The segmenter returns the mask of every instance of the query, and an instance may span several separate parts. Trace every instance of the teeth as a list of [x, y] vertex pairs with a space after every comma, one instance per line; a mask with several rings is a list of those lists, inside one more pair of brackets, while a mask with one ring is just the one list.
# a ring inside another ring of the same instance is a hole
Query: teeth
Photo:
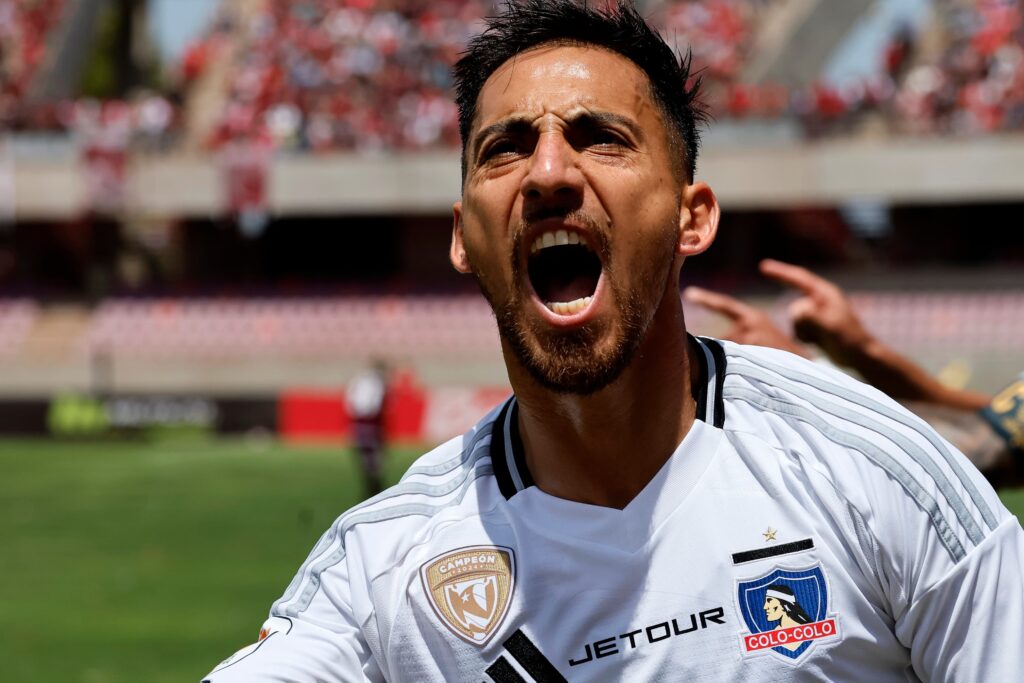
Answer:
[[568, 302], [546, 302], [546, 306], [553, 312], [560, 315], [573, 315], [587, 308], [592, 301], [592, 296], [587, 296]]
[[575, 244], [586, 246], [586, 242], [581, 238], [579, 234], [565, 230], [559, 230], [551, 232], [546, 232], [536, 238], [530, 249], [531, 255], [545, 248], [564, 245]]

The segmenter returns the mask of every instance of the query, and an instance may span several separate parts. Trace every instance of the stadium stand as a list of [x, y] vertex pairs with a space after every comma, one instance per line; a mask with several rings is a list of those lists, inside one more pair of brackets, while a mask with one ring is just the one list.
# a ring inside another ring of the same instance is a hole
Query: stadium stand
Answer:
[[1020, 348], [1020, 340], [1024, 334], [1024, 296], [1018, 293], [999, 293], [983, 294], [948, 292], [933, 292], [928, 294], [861, 294], [851, 297], [854, 307], [860, 312], [869, 329], [877, 330], [880, 337], [895, 348], [913, 349], [922, 347], [968, 349], [978, 353], [996, 350], [1012, 350]]
[[[289, 3], [266, 3], [240, 27], [242, 47], [235, 59], [228, 104], [209, 144], [215, 147], [235, 137], [258, 130], [280, 149], [321, 151], [343, 149], [370, 151], [425, 149], [458, 145], [457, 113], [451, 101], [449, 67], [493, 3], [477, 0], [447, 0], [432, 3], [323, 0], [301, 0]], [[683, 50], [688, 46], [706, 82], [712, 89], [736, 81], [747, 58], [756, 16], [776, 0], [713, 0], [704, 3], [690, 0], [663, 3], [651, 15]]]
[[1024, 28], [1020, 1], [1014, 0], [976, 0], [972, 2], [941, 3], [943, 46], [936, 58], [923, 61], [910, 69], [901, 83], [894, 99], [893, 108], [898, 132], [917, 134], [971, 134], [1018, 130], [1024, 127]]
[[[206, 34], [190, 46], [174, 69], [190, 96], [184, 108], [203, 112], [187, 117], [210, 149], [240, 138], [265, 140], [276, 149], [317, 152], [351, 150], [374, 152], [452, 148], [458, 144], [456, 112], [451, 101], [449, 67], [494, 2], [490, 0], [443, 0], [436, 2], [349, 0], [230, 0]], [[818, 79], [828, 55], [778, 54], [778, 44], [800, 43], [802, 35], [841, 31], [841, 27], [816, 25], [826, 19], [837, 22], [835, 9], [815, 0], [669, 0], [644, 3], [652, 20], [681, 49], [689, 49], [704, 81], [707, 106], [716, 119], [798, 120], [807, 136], [848, 133], [859, 114], [880, 113], [887, 129], [900, 134], [971, 134], [1020, 129], [1024, 123], [1024, 41], [1019, 0], [969, 0], [934, 3], [935, 20], [930, 30], [939, 49], [922, 49], [920, 36], [906, 26], [893, 33], [876, 75], [838, 89]], [[96, 126], [96, 109], [127, 109], [131, 140], [143, 140], [148, 148], [164, 148], [166, 135], [187, 118], [169, 98], [149, 91], [112, 104], [44, 102], [25, 107], [26, 92], [47, 50], [47, 38], [66, 8], [66, 0], [16, 0], [0, 7], [0, 126], [96, 133]], [[799, 17], [783, 31], [774, 31], [775, 50], [763, 48], [759, 33], [781, 23], [767, 20], [786, 13]], [[847, 14], [863, 12], [868, 3], [843, 3]], [[852, 25], [856, 17], [844, 15], [843, 26]], [[218, 78], [202, 78], [213, 69]]]
[[[315, 299], [216, 299], [108, 300], [97, 309], [79, 347], [84, 350], [104, 349], [117, 356], [222, 358], [238, 356], [408, 357], [413, 355], [438, 358], [495, 357], [498, 347], [493, 315], [481, 296], [352, 297]], [[1024, 295], [1017, 293], [913, 293], [879, 292], [855, 294], [851, 297], [869, 327], [896, 348], [969, 350], [980, 353], [1015, 349], [1024, 335]], [[700, 308], [688, 310], [688, 325], [705, 332], [714, 331], [714, 319]], [[776, 320], [784, 324], [787, 298], [768, 304]]]
[[[457, 142], [456, 113], [446, 94], [450, 86], [447, 69], [489, 4], [480, 0], [453, 0], [430, 4], [305, 0], [262, 6], [241, 29], [243, 49], [237, 54], [230, 80], [229, 102], [210, 142], [213, 146], [257, 129], [278, 148], [293, 150], [412, 150], [454, 146]], [[650, 4], [652, 20], [682, 49], [689, 49], [705, 83], [706, 104], [716, 119], [799, 119], [807, 135], [827, 134], [860, 113], [882, 112], [887, 126], [897, 133], [968, 133], [1019, 129], [1024, 121], [1024, 56], [1019, 3], [1015, 0], [981, 0], [936, 4], [936, 28], [943, 48], [935, 59], [917, 56], [917, 37], [907, 26], [896, 30], [884, 52], [881, 71], [868, 79], [839, 88], [818, 80], [828, 54], [810, 60], [805, 53], [789, 60], [789, 77], [785, 61], [757, 77], [757, 33], [765, 16], [780, 6], [806, 4], [781, 0], [680, 0]], [[836, 13], [820, 2], [802, 22], [790, 27], [789, 38], [824, 32], [815, 20], [836, 20]], [[842, 22], [847, 28], [870, 3], [846, 4], [853, 13]]]
[[383, 3], [328, 0], [304, 0], [290, 3], [266, 3], [241, 27], [243, 48], [235, 59], [229, 102], [211, 143], [215, 146], [239, 134], [260, 128], [279, 148], [320, 150], [335, 149], [416, 149], [457, 144], [456, 112], [448, 94], [450, 87], [449, 67], [489, 6], [477, 0], [446, 0], [428, 4], [412, 2]]
[[[180, 72], [187, 96], [181, 109], [168, 92], [137, 92], [119, 100], [73, 99], [26, 109], [26, 93], [50, 60], [46, 54], [62, 15], [83, 6], [82, 0], [0, 0], [0, 128], [53, 132], [70, 140], [64, 157], [44, 158], [24, 138], [6, 146], [13, 154], [0, 184], [19, 191], [6, 216], [13, 220], [78, 220], [85, 208], [104, 210], [127, 226], [119, 231], [126, 242], [171, 240], [175, 229], [145, 227], [215, 217], [219, 220], [242, 211], [223, 189], [233, 177], [226, 146], [256, 138], [282, 153], [258, 157], [258, 208], [272, 220], [305, 215], [413, 217], [446, 213], [457, 188], [457, 126], [448, 67], [491, 6], [491, 0], [224, 0], [216, 20], [171, 69]], [[1020, 130], [1024, 120], [1024, 34], [1017, 0], [939, 0], [928, 37], [904, 30], [891, 36], [878, 77], [842, 90], [814, 81], [824, 58], [769, 57], [765, 33], [778, 45], [800, 44], [799, 35], [823, 32], [824, 19], [845, 30], [823, 0], [647, 0], [643, 8], [679, 48], [690, 49], [706, 85], [707, 103], [728, 144], [709, 148], [701, 163], [728, 210], [777, 210], [877, 197], [893, 205], [935, 202], [1017, 201], [1021, 142], [991, 136], [975, 149], [972, 140], [905, 141], [904, 134], [983, 133]], [[497, 357], [493, 318], [481, 299], [438, 296], [272, 299], [235, 299], [110, 299], [97, 304], [81, 296], [82, 319], [49, 326], [49, 309], [22, 302], [0, 308], [0, 356], [11, 360], [42, 326], [63, 331], [80, 358], [100, 351], [130, 359], [349, 358], [358, 361], [375, 354], [462, 359]], [[866, 319], [887, 341], [900, 348], [1013, 351], [1019, 343], [1024, 310], [1019, 294], [905, 294], [894, 292], [858, 295]], [[856, 133], [855, 119], [863, 113], [875, 117], [894, 138], [826, 139], [822, 145], [797, 145], [799, 137]], [[797, 133], [782, 142], [734, 134], [744, 125], [783, 121]], [[690, 310], [689, 323], [714, 335], [716, 321]], [[987, 156], [965, 169], [956, 163], [968, 154]], [[844, 3], [844, 17], [871, 3]], [[786, 302], [764, 304], [781, 318]], [[799, 80], [785, 77], [796, 65], [805, 70]], [[413, 252], [411, 235], [395, 248]], [[167, 141], [193, 141], [186, 151]], [[942, 173], [915, 173], [919, 168], [942, 168]]]
[[24, 342], [36, 321], [38, 313], [38, 307], [35, 302], [25, 299], [0, 300], [0, 358], [13, 358], [22, 352]]
[[45, 56], [49, 32], [55, 27], [63, 11], [65, 0], [6, 0], [0, 4], [0, 129], [8, 128], [18, 121], [24, 100], [28, 93], [33, 79]]
[[293, 301], [280, 299], [107, 301], [96, 312], [80, 349], [88, 352], [101, 348], [116, 356], [226, 358], [248, 356], [408, 357], [412, 355], [443, 358], [474, 357], [495, 357], [498, 350], [496, 330], [488, 304], [479, 296], [423, 297], [363, 297]]

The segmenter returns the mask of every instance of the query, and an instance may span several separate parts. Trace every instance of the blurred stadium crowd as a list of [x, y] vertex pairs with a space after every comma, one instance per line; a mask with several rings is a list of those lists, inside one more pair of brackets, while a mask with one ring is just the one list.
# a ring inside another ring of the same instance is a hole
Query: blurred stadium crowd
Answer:
[[58, 20], [64, 7], [64, 0], [17, 0], [0, 4], [0, 130], [15, 123], [28, 92], [30, 83], [44, 57], [47, 36]]
[[[971, 3], [955, 3], [946, 14], [946, 42], [937, 59], [915, 65], [908, 69], [898, 85], [893, 105], [900, 131], [910, 133], [942, 133], [965, 134], [984, 132], [1019, 130], [1024, 126], [1024, 26], [1021, 14], [1021, 3], [1004, 0], [977, 0]], [[905, 56], [893, 53], [892, 66], [905, 61]]]
[[[456, 112], [451, 101], [449, 67], [493, 4], [487, 0], [440, 0], [426, 4], [412, 0], [293, 0], [289, 2], [260, 2], [237, 14], [224, 11], [204, 36], [189, 47], [174, 71], [185, 95], [213, 63], [228, 56], [227, 100], [203, 143], [214, 148], [236, 139], [259, 139], [283, 150], [410, 150], [457, 146]], [[925, 30], [938, 46], [921, 50], [921, 33], [907, 26], [893, 34], [875, 75], [838, 87], [821, 80], [790, 87], [747, 77], [754, 41], [763, 17], [786, 0], [675, 0], [649, 3], [651, 17], [680, 48], [689, 49], [705, 83], [705, 101], [715, 119], [795, 119], [809, 136], [849, 128], [851, 119], [877, 114], [890, 130], [902, 134], [967, 134], [1020, 129], [1024, 121], [1024, 31], [1019, 0], [962, 0], [934, 2], [935, 21]], [[67, 0], [6, 0], [0, 7], [0, 128], [74, 130], [86, 133], [158, 139], [183, 124], [177, 105], [161, 93], [145, 92], [121, 102], [49, 102], [32, 98], [30, 85], [45, 56], [48, 38], [61, 21]]]

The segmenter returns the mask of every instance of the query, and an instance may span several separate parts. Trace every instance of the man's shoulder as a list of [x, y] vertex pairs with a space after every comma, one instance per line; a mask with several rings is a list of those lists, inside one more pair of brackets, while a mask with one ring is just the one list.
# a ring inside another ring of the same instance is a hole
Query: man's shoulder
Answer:
[[893, 524], [908, 523], [911, 509], [919, 511], [954, 560], [959, 559], [996, 527], [1004, 512], [992, 489], [966, 458], [933, 430], [927, 423], [881, 392], [833, 368], [777, 350], [726, 343], [722, 343], [727, 364], [723, 393], [726, 432], [732, 431], [738, 440], [754, 440], [775, 450], [792, 471], [813, 479], [822, 478], [842, 499], [868, 516], [879, 516], [881, 508], [892, 508], [886, 518]]
[[487, 415], [465, 434], [454, 438], [429, 451], [416, 460], [398, 483], [340, 515], [320, 538], [284, 594], [273, 606], [272, 613], [277, 616], [293, 616], [307, 609], [324, 574], [339, 566], [367, 577], [375, 577], [392, 572], [413, 549], [429, 540], [433, 532], [447, 520], [471, 518], [493, 508], [500, 496], [496, 484], [487, 480], [494, 473], [490, 463], [490, 434], [497, 409]]
[[464, 434], [453, 438], [423, 454], [412, 463], [398, 483], [347, 511], [336, 520], [334, 527], [342, 537], [357, 529], [367, 530], [370, 534], [387, 533], [385, 528], [400, 527], [397, 532], [406, 537], [415, 528], [430, 524], [434, 518], [448, 511], [464, 508], [475, 515], [487, 496], [480, 496], [479, 485], [493, 474], [490, 458], [491, 429], [500, 406], [486, 415]]
[[[818, 454], [840, 451], [858, 453], [891, 475], [897, 466], [915, 463], [934, 473], [931, 463], [938, 462], [960, 475], [961, 463], [951, 455], [952, 448], [922, 419], [882, 392], [846, 374], [833, 366], [816, 362], [776, 349], [721, 342], [726, 365], [722, 393], [726, 407], [725, 430], [758, 434], [781, 449], [799, 449], [803, 443], [816, 444]], [[793, 431], [768, 428], [769, 423], [790, 425]]]
[[[922, 421], [897, 402], [879, 390], [854, 378], [828, 363], [817, 362], [777, 349], [720, 341], [726, 362], [723, 392], [726, 401], [745, 402], [782, 416], [807, 420], [808, 414], [841, 413], [850, 417], [883, 418], [900, 422], [910, 421], [917, 427], [926, 427]], [[798, 410], [796, 406], [803, 406], [808, 410]]]

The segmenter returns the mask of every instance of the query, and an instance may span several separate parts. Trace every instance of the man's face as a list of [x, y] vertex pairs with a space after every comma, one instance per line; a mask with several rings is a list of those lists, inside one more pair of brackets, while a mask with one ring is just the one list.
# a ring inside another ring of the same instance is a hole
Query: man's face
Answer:
[[545, 387], [564, 392], [589, 393], [609, 384], [629, 364], [666, 292], [677, 296], [677, 251], [683, 183], [674, 173], [665, 119], [651, 98], [647, 76], [629, 60], [604, 49], [580, 46], [539, 47], [503, 64], [486, 82], [477, 101], [477, 115], [466, 146], [467, 171], [461, 204], [456, 204], [452, 259], [457, 269], [473, 273], [494, 309], [502, 337], [532, 376]]
[[769, 597], [768, 596], [763, 607], [767, 621], [772, 622], [781, 620], [784, 615], [784, 611], [780, 602], [777, 598]]

